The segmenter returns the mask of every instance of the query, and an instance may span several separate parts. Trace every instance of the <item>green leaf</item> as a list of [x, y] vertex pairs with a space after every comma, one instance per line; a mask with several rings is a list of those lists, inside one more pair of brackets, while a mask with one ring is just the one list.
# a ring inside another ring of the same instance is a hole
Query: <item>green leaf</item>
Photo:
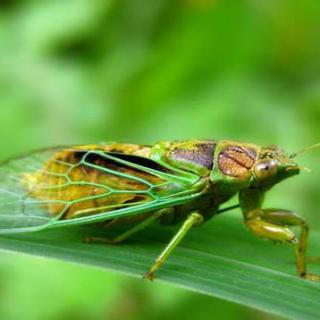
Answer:
[[[288, 245], [276, 245], [256, 238], [245, 229], [239, 215], [224, 214], [193, 230], [176, 250], [158, 273], [156, 281], [164, 281], [194, 291], [228, 300], [268, 312], [294, 319], [320, 319], [320, 284], [300, 279], [296, 274], [292, 247]], [[153, 226], [133, 237], [126, 243], [119, 245], [87, 244], [82, 242], [83, 236], [111, 236], [106, 230], [90, 226], [50, 230], [36, 233], [5, 236], [0, 236], [0, 249], [7, 250], [54, 258], [108, 269], [138, 277], [142, 277], [157, 255], [168, 241], [176, 229], [172, 227]], [[319, 253], [320, 232], [313, 232], [310, 242], [310, 255]], [[320, 266], [311, 264], [310, 268], [313, 273], [320, 273]]]

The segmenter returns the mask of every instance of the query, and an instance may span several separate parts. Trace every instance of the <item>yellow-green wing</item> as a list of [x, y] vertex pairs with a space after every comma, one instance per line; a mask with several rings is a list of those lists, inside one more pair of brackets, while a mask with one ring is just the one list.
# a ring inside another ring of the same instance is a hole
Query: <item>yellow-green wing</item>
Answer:
[[137, 145], [113, 144], [94, 145], [65, 148], [57, 148], [39, 151], [33, 153], [26, 156], [10, 160], [0, 165], [0, 233], [6, 233], [27, 232], [65, 225], [90, 223], [147, 212], [188, 202], [202, 194], [202, 188], [198, 176], [188, 173], [183, 173], [165, 164], [160, 164], [150, 159], [150, 147]]

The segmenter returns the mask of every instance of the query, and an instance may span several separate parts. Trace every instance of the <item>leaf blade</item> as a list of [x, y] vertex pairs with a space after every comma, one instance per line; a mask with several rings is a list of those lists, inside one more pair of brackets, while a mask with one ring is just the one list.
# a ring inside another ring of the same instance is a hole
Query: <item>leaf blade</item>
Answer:
[[[199, 228], [195, 229], [175, 251], [167, 262], [161, 269], [158, 274], [159, 279], [190, 290], [217, 297], [252, 307], [264, 311], [294, 319], [316, 319], [320, 317], [320, 284], [314, 283], [300, 279], [296, 276], [292, 250], [285, 246], [275, 246], [271, 243], [258, 240], [242, 227], [240, 217], [232, 216], [221, 216]], [[106, 231], [90, 227], [78, 227], [50, 230], [42, 232], [5, 236], [0, 236], [0, 249], [54, 258], [108, 269], [138, 277], [142, 276], [173, 233], [175, 228], [164, 228], [156, 225], [135, 236], [127, 243], [118, 246], [95, 244], [85, 244], [80, 241], [84, 235], [106, 236]], [[316, 245], [320, 239], [320, 233], [314, 233], [311, 243], [311, 252], [316, 253]], [[312, 266], [315, 272], [320, 272], [319, 266]]]

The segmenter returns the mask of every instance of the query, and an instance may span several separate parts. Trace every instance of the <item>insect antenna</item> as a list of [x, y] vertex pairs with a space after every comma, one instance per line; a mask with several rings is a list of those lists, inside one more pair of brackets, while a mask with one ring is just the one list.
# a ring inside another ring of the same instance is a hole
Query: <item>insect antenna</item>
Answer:
[[315, 143], [317, 144], [314, 144], [310, 146], [304, 148], [295, 152], [290, 155], [289, 156], [290, 159], [295, 158], [297, 156], [306, 152], [320, 147], [320, 143]]
[[299, 166], [299, 169], [304, 171], [308, 173], [311, 173], [312, 171], [313, 170], [309, 168], [304, 166]]

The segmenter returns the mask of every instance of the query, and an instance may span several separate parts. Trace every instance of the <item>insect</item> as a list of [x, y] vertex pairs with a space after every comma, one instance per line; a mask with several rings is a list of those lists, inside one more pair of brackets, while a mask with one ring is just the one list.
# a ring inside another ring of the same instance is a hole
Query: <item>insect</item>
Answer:
[[[298, 174], [302, 168], [292, 160], [298, 153], [288, 155], [279, 147], [261, 147], [253, 144], [230, 141], [200, 140], [186, 140], [169, 142], [164, 141], [151, 145], [144, 145], [113, 143], [46, 149], [4, 162], [0, 165], [0, 233], [32, 232], [51, 228], [94, 223], [104, 224], [108, 226], [128, 223], [128, 229], [111, 240], [98, 238], [87, 238], [87, 241], [113, 243], [120, 243], [155, 221], [165, 224], [180, 224], [178, 231], [144, 276], [152, 281], [155, 273], [167, 259], [171, 253], [192, 227], [199, 225], [220, 213], [237, 207], [241, 208], [247, 228], [260, 237], [277, 242], [291, 244], [294, 249], [297, 272], [303, 278], [320, 282], [320, 276], [307, 273], [306, 258], [308, 227], [305, 221], [293, 212], [285, 209], [263, 209], [262, 204], [265, 193], [276, 184], [287, 178]], [[237, 194], [239, 199], [238, 205], [222, 209], [221, 205]], [[299, 238], [289, 227], [298, 226], [302, 229]], [[315, 145], [306, 149], [320, 146]]]

